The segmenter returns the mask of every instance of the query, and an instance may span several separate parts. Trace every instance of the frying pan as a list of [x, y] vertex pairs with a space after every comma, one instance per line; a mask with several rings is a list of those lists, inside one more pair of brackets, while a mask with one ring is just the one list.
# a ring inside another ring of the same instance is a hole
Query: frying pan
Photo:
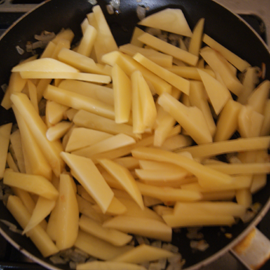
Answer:
[[[136, 10], [138, 4], [150, 7], [147, 15], [168, 7], [182, 9], [192, 30], [199, 18], [205, 17], [205, 32], [232, 51], [247, 61], [253, 66], [260, 66], [264, 62], [266, 66], [266, 79], [270, 79], [270, 55], [266, 46], [251, 28], [239, 17], [217, 3], [210, 0], [150, 0], [139, 3], [135, 0], [122, 0], [119, 14], [109, 15], [106, 10], [106, 5], [109, 1], [101, 0], [97, 2], [102, 8], [117, 43], [121, 45], [129, 42], [135, 25], [138, 21]], [[53, 0], [47, 1], [15, 23], [2, 37], [0, 41], [0, 85], [8, 83], [11, 68], [21, 60], [31, 55], [26, 53], [20, 55], [16, 50], [16, 45], [24, 49], [27, 41], [33, 41], [34, 34], [40, 34], [43, 30], [52, 31], [56, 33], [63, 28], [71, 28], [75, 34], [74, 42], [78, 41], [81, 36], [80, 24], [87, 13], [91, 12], [92, 6], [87, 0]], [[173, 235], [173, 243], [179, 247], [179, 251], [186, 261], [185, 268], [193, 269], [206, 264], [220, 256], [227, 251], [241, 239], [250, 229], [258, 223], [269, 208], [270, 180], [265, 188], [253, 196], [254, 202], [259, 202], [263, 207], [260, 211], [249, 223], [240, 223], [224, 230], [233, 237], [228, 239], [220, 227], [205, 227], [200, 231], [204, 234], [204, 238], [209, 244], [209, 248], [203, 252], [193, 252], [189, 246], [190, 241], [186, 236], [186, 229]], [[49, 269], [69, 269], [68, 265], [54, 267], [48, 258], [43, 258], [30, 240], [23, 236], [12, 232], [0, 222], [0, 232], [10, 242], [33, 260]], [[16, 120], [11, 111], [7, 111], [0, 107], [0, 125]], [[17, 225], [17, 223], [1, 202], [0, 207], [0, 219], [7, 220]], [[0, 100], [4, 93], [0, 92]]]

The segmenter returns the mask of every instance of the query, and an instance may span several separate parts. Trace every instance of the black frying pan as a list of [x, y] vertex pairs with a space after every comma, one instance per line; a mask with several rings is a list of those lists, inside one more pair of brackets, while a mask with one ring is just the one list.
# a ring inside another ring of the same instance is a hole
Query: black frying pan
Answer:
[[[203, 17], [205, 18], [205, 32], [232, 51], [249, 62], [254, 66], [261, 66], [263, 61], [266, 65], [266, 78], [270, 80], [270, 55], [267, 48], [253, 31], [247, 26], [245, 22], [235, 15], [218, 4], [210, 0], [150, 0], [139, 3], [135, 0], [121, 0], [121, 13], [117, 15], [109, 15], [106, 10], [106, 5], [109, 1], [102, 0], [98, 1], [102, 8], [116, 40], [119, 46], [129, 42], [134, 27], [138, 21], [136, 13], [136, 8], [138, 4], [144, 4], [149, 7], [148, 15], [167, 7], [182, 9], [192, 30], [198, 20]], [[57, 32], [62, 28], [71, 28], [75, 34], [75, 43], [81, 37], [80, 24], [87, 13], [91, 12], [92, 5], [86, 0], [50, 0], [43, 4], [20, 20], [7, 31], [0, 41], [0, 85], [8, 82], [11, 68], [21, 60], [26, 58], [31, 55], [25, 54], [21, 56], [17, 52], [15, 48], [18, 44], [21, 48], [25, 48], [26, 41], [33, 40], [34, 34], [39, 34], [44, 30]], [[235, 244], [248, 232], [248, 229], [258, 223], [269, 207], [270, 181], [267, 186], [254, 196], [254, 202], [259, 202], [263, 207], [257, 216], [250, 222], [245, 224], [241, 223], [235, 225], [230, 228], [226, 228], [226, 232], [231, 233], [233, 237], [230, 239], [226, 238], [224, 234], [219, 227], [207, 227], [202, 230], [206, 240], [210, 246], [205, 252], [193, 252], [189, 246], [189, 241], [186, 237], [186, 230], [182, 230], [181, 233], [175, 234], [173, 238], [173, 244], [179, 246], [179, 250], [186, 261], [185, 268], [191, 268], [206, 264], [224, 253]], [[44, 259], [29, 239], [18, 234], [13, 233], [4, 225], [0, 223], [0, 229], [2, 234], [14, 245], [20, 249], [34, 260], [48, 268], [53, 268], [48, 258]], [[14, 120], [12, 112], [0, 108], [0, 125]], [[0, 219], [4, 219], [16, 224], [16, 222], [1, 202], [0, 204]], [[0, 90], [0, 99], [3, 99], [3, 94]], [[60, 266], [64, 269], [69, 269], [69, 266]]]

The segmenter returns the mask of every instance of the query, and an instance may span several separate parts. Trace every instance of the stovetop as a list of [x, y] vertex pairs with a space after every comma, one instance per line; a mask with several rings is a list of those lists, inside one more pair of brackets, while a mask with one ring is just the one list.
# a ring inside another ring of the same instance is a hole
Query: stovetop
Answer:
[[[270, 8], [270, 0], [214, 0], [238, 14], [248, 22], [259, 34], [266, 43], [270, 41], [270, 18], [269, 14]], [[0, 235], [0, 270], [26, 270], [31, 269], [40, 270], [44, 270], [44, 268], [32, 261], [11, 245]], [[36, 7], [37, 4], [43, 2], [43, 0], [0, 0], [0, 35], [15, 21], [21, 17], [24, 13], [29, 11]], [[208, 265], [199, 270], [246, 270], [246, 267], [241, 264], [229, 251], [227, 253]], [[258, 229], [270, 239], [270, 210], [258, 225]], [[270, 270], [270, 260], [260, 269], [261, 270]]]

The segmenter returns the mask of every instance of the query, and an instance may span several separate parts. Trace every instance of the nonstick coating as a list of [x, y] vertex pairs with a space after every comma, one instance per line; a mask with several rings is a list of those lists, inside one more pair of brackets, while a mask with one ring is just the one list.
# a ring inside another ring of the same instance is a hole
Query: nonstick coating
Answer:
[[[270, 80], [270, 56], [267, 48], [256, 34], [237, 16], [218, 4], [210, 0], [153, 0], [143, 1], [139, 3], [135, 0], [122, 0], [119, 14], [109, 15], [106, 10], [106, 5], [110, 1], [97, 1], [102, 8], [114, 36], [118, 44], [121, 45], [129, 42], [134, 27], [138, 21], [136, 13], [136, 9], [139, 4], [149, 8], [147, 15], [158, 11], [166, 7], [182, 9], [192, 30], [198, 20], [203, 17], [205, 18], [205, 33], [206, 33], [250, 63], [251, 65], [260, 67], [263, 62], [266, 66], [266, 78]], [[57, 32], [64, 28], [71, 28], [75, 34], [75, 42], [79, 40], [81, 36], [80, 24], [87, 13], [91, 12], [92, 6], [87, 0], [51, 0], [40, 6], [35, 10], [26, 15], [9, 29], [0, 41], [0, 85], [8, 82], [11, 68], [21, 60], [26, 58], [31, 55], [26, 53], [22, 56], [18, 54], [15, 47], [18, 45], [25, 49], [26, 42], [33, 40], [34, 34], [39, 34], [44, 30]], [[177, 245], [181, 254], [186, 261], [185, 267], [195, 267], [199, 264], [204, 264], [224, 252], [234, 243], [247, 232], [250, 226], [258, 223], [265, 212], [267, 211], [269, 203], [270, 185], [268, 180], [267, 186], [261, 191], [254, 196], [254, 202], [259, 202], [264, 206], [261, 211], [251, 222], [246, 224], [240, 223], [229, 228], [224, 227], [226, 233], [231, 233], [232, 238], [228, 239], [220, 227], [206, 227], [201, 230], [210, 246], [206, 251], [202, 252], [199, 251], [195, 252], [189, 247], [189, 241], [186, 236], [186, 230], [182, 229], [180, 233], [174, 234], [173, 240], [173, 244]], [[36, 260], [48, 268], [53, 268], [48, 259], [44, 259], [29, 239], [18, 234], [15, 234], [8, 230], [6, 226], [0, 223], [2, 234], [16, 245], [17, 244], [23, 252], [33, 255], [32, 259]], [[15, 120], [11, 111], [7, 111], [2, 108], [0, 110], [0, 125]], [[0, 204], [0, 219], [4, 219], [16, 224], [16, 222], [1, 202]], [[57, 266], [60, 268], [69, 269], [68, 265], [64, 266]], [[0, 101], [3, 97], [2, 91], [0, 93]]]

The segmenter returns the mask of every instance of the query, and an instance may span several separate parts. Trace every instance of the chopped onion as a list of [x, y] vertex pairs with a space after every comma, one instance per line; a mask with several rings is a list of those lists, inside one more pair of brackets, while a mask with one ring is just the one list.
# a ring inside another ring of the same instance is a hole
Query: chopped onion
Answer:
[[3, 84], [2, 83], [1, 88], [3, 91], [5, 93], [7, 89], [8, 85], [7, 84]]
[[144, 19], [146, 15], [146, 8], [143, 6], [138, 5], [137, 8], [136, 13], [137, 11], [137, 16], [139, 19], [140, 20]]
[[151, 244], [151, 246], [159, 248], [163, 247], [162, 246], [162, 242], [159, 240], [155, 241], [154, 240]]
[[205, 240], [195, 241], [194, 240], [190, 242], [190, 247], [197, 250], [204, 251], [209, 247], [209, 245]]
[[178, 251], [178, 247], [173, 245], [170, 243], [163, 243], [162, 248], [166, 250], [170, 251], [174, 253], [177, 253]]
[[19, 46], [17, 44], [16, 48], [17, 52], [21, 55], [24, 54], [24, 50]]
[[114, 14], [114, 9], [112, 5], [106, 5], [106, 8], [109, 15], [110, 13], [110, 15]]

